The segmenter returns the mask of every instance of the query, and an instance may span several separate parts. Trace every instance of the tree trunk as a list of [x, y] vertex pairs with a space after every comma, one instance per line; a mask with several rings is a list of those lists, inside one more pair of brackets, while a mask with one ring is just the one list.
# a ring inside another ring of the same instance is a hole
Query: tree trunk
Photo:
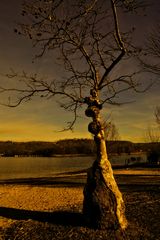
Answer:
[[114, 178], [112, 168], [107, 156], [106, 147], [104, 136], [104, 132], [99, 118], [99, 111], [97, 105], [95, 108], [95, 101], [94, 105], [88, 104], [88, 107], [86, 111], [86, 115], [92, 117], [94, 121], [89, 124], [89, 131], [94, 134], [94, 138], [97, 148], [97, 158], [93, 164], [93, 166], [88, 170], [87, 181], [84, 190], [84, 194], [83, 211], [87, 224], [94, 228], [103, 229], [111, 229], [115, 230], [120, 229], [125, 229], [127, 226], [127, 221], [125, 217], [125, 208], [124, 203], [121, 192], [119, 190], [116, 182]]

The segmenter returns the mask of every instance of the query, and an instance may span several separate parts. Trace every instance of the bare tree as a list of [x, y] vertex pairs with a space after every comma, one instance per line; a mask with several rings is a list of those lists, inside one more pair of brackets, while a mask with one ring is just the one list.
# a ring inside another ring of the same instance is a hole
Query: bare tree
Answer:
[[156, 126], [152, 125], [149, 125], [145, 133], [145, 140], [146, 142], [150, 142], [155, 143], [160, 141], [160, 130], [159, 125], [160, 127], [160, 109], [158, 105], [155, 109], [154, 114], [155, 118], [155, 122], [158, 124]]
[[160, 107], [158, 105], [155, 110], [155, 116], [157, 124], [160, 125]]
[[[87, 183], [84, 190], [84, 195], [83, 212], [87, 222], [94, 227], [104, 229], [125, 229], [127, 225], [127, 221], [125, 217], [125, 208], [123, 199], [113, 175], [112, 168], [107, 156], [103, 125], [101, 119], [101, 110], [106, 103], [113, 104], [119, 104], [118, 98], [124, 92], [129, 91], [140, 92], [140, 81], [137, 77], [140, 73], [139, 69], [132, 68], [130, 71], [123, 68], [123, 72], [118, 71], [119, 65], [128, 66], [128, 62], [134, 55], [132, 54], [135, 49], [131, 43], [131, 31], [122, 32], [119, 25], [118, 12], [125, 13], [136, 10], [140, 6], [144, 6], [143, 1], [99, 0], [87, 0], [68, 1], [58, 0], [53, 1], [47, 0], [33, 0], [24, 2], [22, 14], [25, 20], [15, 31], [19, 34], [26, 36], [31, 39], [38, 52], [35, 58], [44, 57], [47, 52], [53, 53], [53, 60], [59, 63], [63, 68], [62, 72], [64, 76], [59, 79], [49, 80], [41, 78], [35, 74], [31, 75], [24, 72], [21, 75], [13, 71], [7, 77], [18, 79], [19, 83], [16, 88], [7, 88], [0, 86], [1, 93], [11, 93], [6, 106], [15, 107], [31, 99], [36, 96], [47, 98], [61, 97], [60, 106], [67, 110], [72, 111], [74, 116], [66, 129], [72, 129], [77, 118], [78, 112], [82, 105], [88, 105], [84, 115], [92, 118], [92, 122], [89, 124], [88, 129], [94, 136], [95, 143], [97, 147], [97, 158], [88, 173]], [[89, 90], [91, 96], [87, 96]]]
[[119, 134], [118, 129], [113, 121], [106, 121], [108, 122], [104, 122], [103, 129], [104, 127], [104, 134], [105, 140], [110, 141], [116, 141], [120, 139], [120, 135]]
[[160, 74], [160, 61], [159, 63], [160, 55], [160, 25], [158, 22], [152, 29], [145, 42], [145, 46], [141, 52], [138, 56], [138, 58], [140, 61], [140, 62], [144, 69], [144, 71], [149, 72], [157, 76], [159, 76]]
[[160, 141], [160, 134], [159, 129], [152, 126], [148, 126], [148, 127], [145, 134], [145, 140], [146, 142], [150, 142], [155, 143]]

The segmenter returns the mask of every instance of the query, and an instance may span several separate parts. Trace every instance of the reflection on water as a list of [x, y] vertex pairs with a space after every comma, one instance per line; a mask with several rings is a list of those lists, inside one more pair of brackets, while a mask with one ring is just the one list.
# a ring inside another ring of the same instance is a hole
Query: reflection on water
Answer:
[[88, 168], [91, 166], [95, 158], [96, 157], [87, 156], [83, 157], [77, 156], [72, 156], [66, 157], [54, 157], [50, 158], [40, 157], [1, 157], [0, 160], [0, 179], [11, 179], [20, 178], [41, 177], [51, 177], [55, 175], [53, 174], [64, 172], [76, 171]]

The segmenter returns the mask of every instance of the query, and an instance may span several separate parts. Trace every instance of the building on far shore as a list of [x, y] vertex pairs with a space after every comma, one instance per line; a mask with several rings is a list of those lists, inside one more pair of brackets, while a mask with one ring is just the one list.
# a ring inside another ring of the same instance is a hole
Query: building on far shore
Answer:
[[121, 165], [119, 166], [123, 165], [127, 166], [129, 165], [141, 163], [145, 163], [148, 162], [147, 157], [147, 153], [145, 152], [132, 152], [134, 153], [129, 153], [128, 155], [128, 153], [112, 154], [109, 156], [109, 159], [112, 165]]

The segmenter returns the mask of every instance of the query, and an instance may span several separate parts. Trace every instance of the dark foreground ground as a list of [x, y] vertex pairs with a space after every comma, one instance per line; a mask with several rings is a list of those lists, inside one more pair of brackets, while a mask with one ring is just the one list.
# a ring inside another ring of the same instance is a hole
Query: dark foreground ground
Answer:
[[[64, 239], [67, 240], [71, 239], [76, 240], [119, 240], [123, 239], [132, 240], [160, 240], [160, 176], [156, 175], [149, 176], [147, 175], [140, 176], [124, 175], [117, 175], [116, 177], [121, 191], [122, 191], [126, 205], [126, 215], [129, 222], [129, 225], [125, 233], [115, 232], [117, 233], [95, 230], [86, 227], [81, 212], [82, 208], [82, 204], [71, 206], [69, 210], [63, 210], [51, 212], [32, 211], [12, 209], [0, 207], [0, 216], [10, 219], [18, 219], [18, 221], [14, 222], [7, 227], [0, 229], [0, 240], [60, 240]], [[62, 185], [71, 189], [76, 186], [83, 189], [85, 176], [79, 181], [69, 181], [65, 178], [60, 181], [53, 179], [42, 179], [38, 183], [44, 185], [48, 183], [51, 188], [58, 184], [59, 188]], [[29, 181], [25, 182], [18, 180], [16, 184], [25, 184], [29, 184]], [[7, 184], [15, 184], [11, 181]], [[32, 184], [36, 184], [36, 182], [31, 181]]]

